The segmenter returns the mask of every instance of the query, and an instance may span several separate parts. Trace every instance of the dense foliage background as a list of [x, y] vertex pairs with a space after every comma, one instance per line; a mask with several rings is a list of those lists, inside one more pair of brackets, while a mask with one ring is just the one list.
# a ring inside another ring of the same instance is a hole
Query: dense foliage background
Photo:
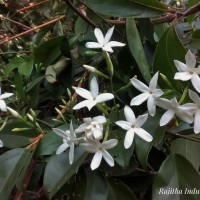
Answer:
[[[70, 166], [68, 151], [58, 155], [54, 154], [63, 140], [52, 131], [53, 126], [68, 131], [71, 119], [76, 129], [84, 117], [93, 116], [100, 112], [96, 107], [89, 112], [87, 108], [74, 112], [73, 107], [80, 99], [71, 87], [76, 86], [87, 88], [92, 75], [83, 68], [83, 64], [94, 66], [100, 71], [108, 75], [105, 59], [99, 49], [89, 49], [85, 47], [86, 42], [95, 41], [94, 28], [99, 27], [105, 35], [109, 27], [116, 26], [111, 40], [127, 43], [123, 48], [114, 48], [114, 52], [110, 56], [114, 67], [113, 82], [113, 89], [107, 79], [99, 76], [99, 85], [101, 92], [115, 91], [115, 102], [108, 102], [109, 121], [114, 122], [124, 117], [123, 109], [125, 105], [129, 105], [131, 99], [140, 93], [130, 84], [130, 79], [135, 76], [141, 81], [148, 84], [152, 76], [159, 70], [160, 75], [158, 83], [165, 93], [165, 97], [169, 99], [175, 97], [179, 100], [185, 94], [183, 101], [188, 102], [187, 88], [193, 89], [193, 86], [181, 81], [174, 80], [174, 75], [177, 70], [173, 60], [178, 60], [185, 63], [185, 55], [188, 49], [194, 53], [198, 63], [200, 44], [200, 23], [199, 16], [200, 4], [198, 0], [165, 0], [161, 1], [151, 0], [43, 0], [39, 1], [19, 0], [0, 0], [0, 69], [1, 93], [8, 92], [15, 94], [6, 100], [7, 105], [19, 113], [20, 117], [15, 117], [9, 111], [0, 113], [0, 138], [4, 146], [0, 150], [0, 199], [4, 200], [9, 199], [52, 199], [97, 200], [172, 199], [199, 199], [200, 194], [183, 194], [166, 195], [159, 194], [160, 188], [168, 190], [172, 188], [193, 190], [195, 188], [200, 190], [200, 177], [199, 173], [200, 161], [200, 135], [193, 132], [193, 126], [176, 119], [166, 126], [159, 127], [159, 121], [164, 111], [159, 108], [154, 117], [149, 117], [143, 128], [153, 136], [153, 141], [148, 143], [136, 137], [131, 148], [125, 149], [123, 145], [125, 131], [113, 123], [110, 134], [118, 140], [118, 146], [109, 151], [115, 160], [115, 166], [111, 168], [103, 161], [100, 167], [93, 171], [89, 168], [92, 156], [78, 146], [76, 147], [74, 162]], [[134, 112], [138, 115], [144, 114], [147, 110], [145, 103], [139, 106], [134, 106]]]

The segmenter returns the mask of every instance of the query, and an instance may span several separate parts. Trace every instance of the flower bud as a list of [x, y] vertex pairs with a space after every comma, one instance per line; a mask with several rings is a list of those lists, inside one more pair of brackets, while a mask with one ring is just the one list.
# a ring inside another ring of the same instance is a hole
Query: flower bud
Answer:
[[8, 107], [7, 108], [11, 114], [15, 117], [19, 117], [19, 113], [12, 109], [13, 108]]

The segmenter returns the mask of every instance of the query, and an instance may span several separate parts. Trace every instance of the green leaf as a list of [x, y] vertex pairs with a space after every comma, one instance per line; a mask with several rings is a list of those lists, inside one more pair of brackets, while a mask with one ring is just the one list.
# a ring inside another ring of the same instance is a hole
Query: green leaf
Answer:
[[150, 81], [151, 77], [149, 70], [149, 67], [147, 63], [146, 57], [144, 51], [139, 34], [134, 20], [133, 18], [128, 18], [126, 21], [126, 32], [128, 45], [130, 49], [132, 55], [137, 63], [141, 73], [144, 79], [148, 82]]
[[192, 37], [191, 45], [195, 48], [200, 49], [200, 30], [197, 30], [193, 32]]
[[0, 156], [0, 164], [1, 162], [0, 169], [0, 191], [0, 195], [1, 199], [8, 199], [14, 186], [21, 171], [26, 165], [27, 163], [27, 158], [29, 155], [30, 150], [24, 149], [15, 149], [8, 151]]
[[[188, 6], [187, 4], [188, 8], [188, 9], [193, 6], [199, 3], [199, 0], [188, 0]], [[187, 16], [187, 20], [190, 25], [192, 26], [192, 23], [195, 18], [196, 14], [197, 13]]]
[[45, 77], [46, 76], [40, 76], [34, 79], [30, 82], [27, 84], [26, 92], [28, 92], [29, 91], [42, 81]]
[[45, 169], [43, 183], [44, 189], [49, 199], [53, 199], [52, 198], [59, 190], [70, 178], [73, 174], [75, 174], [78, 169], [83, 162], [87, 155], [87, 153], [83, 151], [80, 147], [76, 147], [75, 149], [74, 156], [74, 160], [72, 165], [69, 164], [69, 151], [67, 151], [59, 155], [56, 155], [51, 158], [48, 163]]
[[107, 182], [105, 176], [102, 175], [96, 171], [92, 171], [89, 169], [90, 170], [86, 170], [87, 182], [87, 187], [85, 195], [83, 199], [86, 200], [92, 200], [96, 199], [101, 200], [107, 200], [108, 191], [108, 187]]
[[31, 73], [33, 69], [33, 65], [34, 63], [33, 59], [29, 58], [30, 59], [25, 59], [23, 63], [22, 62], [18, 68], [18, 71], [20, 75], [23, 75], [27, 77], [30, 77]]
[[135, 0], [130, 1], [128, 0], [85, 0], [86, 5], [96, 12], [97, 12], [104, 15], [113, 16], [120, 17], [118, 16], [125, 17], [130, 17], [141, 18], [154, 17], [159, 15], [166, 11], [167, 11], [167, 7], [160, 3], [154, 0], [147, 1], [141, 0], [143, 1]]
[[[174, 60], [178, 60], [184, 62], [185, 62], [185, 57], [186, 51], [179, 38], [177, 35], [174, 25], [172, 24], [165, 32], [162, 36], [158, 44], [154, 55], [153, 66], [154, 72], [158, 71], [166, 76], [171, 84], [175, 89], [181, 93], [182, 93], [182, 89], [180, 84], [182, 84], [182, 82], [178, 82], [177, 80], [174, 80], [174, 76], [177, 71], [177, 69], [174, 63]], [[164, 88], [168, 88], [165, 81], [162, 80], [164, 79], [159, 79], [159, 83], [160, 87]]]
[[107, 200], [123, 200], [121, 199], [126, 200], [137, 200], [136, 196], [134, 194], [131, 189], [124, 184], [124, 183], [119, 180], [115, 181], [111, 179], [108, 179], [107, 182], [108, 182], [109, 190], [108, 196]]
[[[180, 200], [186, 200], [190, 199], [195, 200], [199, 200], [199, 194], [188, 194], [184, 192], [190, 190], [195, 191], [193, 190], [198, 189], [199, 192], [200, 184], [200, 176], [198, 172], [189, 161], [182, 156], [177, 154], [171, 154], [162, 164], [158, 173], [154, 180], [152, 192], [152, 199], [155, 200], [175, 200], [173, 199]], [[171, 190], [173, 194], [168, 193], [170, 192]]]
[[165, 132], [166, 127], [165, 126], [161, 127], [159, 126], [159, 122], [162, 115], [162, 113], [157, 110], [156, 115], [153, 117], [149, 116], [148, 119], [142, 128], [143, 128], [153, 136], [153, 141], [149, 143], [145, 141], [138, 137], [136, 139], [136, 145], [135, 147], [137, 156], [139, 161], [143, 168], [146, 168], [147, 166], [147, 162], [149, 153], [152, 147], [155, 146], [163, 139]]
[[200, 150], [200, 143], [198, 142], [191, 141], [186, 139], [179, 138], [179, 139], [174, 140], [172, 143], [171, 149], [173, 153], [182, 155], [183, 156], [192, 163], [194, 167], [198, 170], [200, 166], [200, 158], [199, 154]]
[[11, 72], [15, 69], [19, 67], [24, 61], [25, 60], [21, 57], [16, 57], [14, 58], [9, 62], [4, 71], [5, 73], [5, 75], [9, 75], [10, 73]]
[[58, 37], [57, 37], [50, 39], [42, 44], [36, 48], [35, 53], [35, 63], [39, 65], [41, 62], [45, 68], [46, 67], [53, 63], [61, 54], [61, 50], [60, 48], [62, 41], [64, 37], [65, 36], [60, 36]]

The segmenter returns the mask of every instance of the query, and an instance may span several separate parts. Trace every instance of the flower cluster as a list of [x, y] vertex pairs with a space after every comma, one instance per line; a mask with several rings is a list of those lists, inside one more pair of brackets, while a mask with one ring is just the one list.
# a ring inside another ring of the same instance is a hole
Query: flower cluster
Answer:
[[[115, 147], [118, 143], [117, 139], [109, 139], [109, 129], [110, 123], [109, 114], [106, 115], [103, 111], [105, 103], [103, 107], [101, 104], [107, 101], [114, 99], [115, 95], [111, 93], [99, 93], [99, 87], [96, 76], [93, 76], [89, 84], [90, 90], [79, 87], [72, 87], [79, 96], [85, 99], [74, 106], [73, 109], [76, 110], [87, 107], [89, 111], [96, 105], [105, 116], [100, 116], [84, 118], [82, 123], [75, 131], [71, 121], [70, 130], [66, 131], [56, 128], [52, 129], [55, 133], [63, 138], [63, 144], [58, 149], [56, 153], [59, 154], [69, 148], [69, 156], [70, 164], [72, 164], [74, 156], [74, 148], [75, 144], [79, 144], [84, 150], [90, 153], [95, 153], [91, 162], [91, 169], [93, 170], [99, 167], [102, 157], [110, 166], [114, 166], [114, 160], [107, 150]], [[200, 118], [200, 98], [196, 92], [189, 90], [189, 96], [194, 103], [187, 103], [181, 106], [175, 97], [170, 100], [162, 97], [164, 93], [157, 85], [159, 74], [157, 71], [150, 81], [148, 86], [134, 77], [130, 81], [135, 88], [142, 93], [135, 97], [130, 102], [130, 106], [137, 106], [147, 101], [147, 107], [148, 113], [136, 117], [132, 109], [127, 105], [125, 105], [124, 110], [125, 120], [119, 120], [114, 123], [126, 131], [124, 142], [124, 146], [126, 149], [130, 148], [134, 140], [135, 134], [147, 142], [151, 142], [153, 139], [152, 135], [143, 128], [142, 127], [148, 119], [148, 114], [153, 117], [155, 116], [157, 106], [166, 110], [160, 120], [160, 126], [167, 125], [175, 116], [189, 124], [194, 122], [194, 133], [200, 133], [200, 125], [198, 121]], [[200, 66], [195, 69], [196, 60], [193, 54], [189, 50], [186, 55], [186, 64], [176, 60], [174, 62], [179, 72], [175, 74], [174, 79], [186, 81], [191, 80], [192, 84], [197, 91], [200, 92], [200, 79], [198, 75], [200, 74]], [[94, 32], [98, 42], [90, 42], [86, 43], [86, 47], [91, 48], [100, 48], [104, 51], [109, 52], [113, 52], [112, 47], [117, 46], [124, 46], [125, 44], [113, 41], [110, 41], [114, 28], [113, 27], [107, 31], [105, 38], [99, 28], [96, 28]], [[90, 66], [83, 66], [93, 73], [97, 70]], [[83, 133], [82, 142], [80, 142], [80, 138], [76, 138], [76, 134]], [[98, 76], [108, 77], [99, 71]], [[106, 126], [106, 131], [104, 131], [104, 126]], [[107, 56], [109, 54], [103, 54]]]

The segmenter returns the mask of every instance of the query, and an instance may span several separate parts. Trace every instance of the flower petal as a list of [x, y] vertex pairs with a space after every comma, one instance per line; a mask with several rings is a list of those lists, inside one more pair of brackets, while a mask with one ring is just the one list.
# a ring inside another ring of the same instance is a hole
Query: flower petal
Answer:
[[94, 76], [91, 80], [90, 85], [90, 89], [92, 97], [97, 97], [99, 92], [99, 88], [96, 77]]
[[174, 77], [175, 80], [178, 80], [187, 81], [191, 79], [193, 75], [191, 73], [187, 72], [177, 72]]
[[112, 53], [113, 51], [113, 50], [107, 43], [106, 45], [101, 48], [104, 50], [104, 51]]
[[163, 98], [157, 98], [159, 99], [155, 99], [155, 101], [156, 105], [164, 109], [168, 110], [172, 108], [172, 104], [170, 100]]
[[185, 56], [186, 64], [187, 66], [191, 68], [195, 68], [196, 63], [196, 59], [193, 53], [189, 50], [188, 51]]
[[74, 159], [74, 143], [71, 143], [70, 146], [69, 154], [69, 158], [70, 164], [72, 164]]
[[103, 45], [104, 43], [104, 37], [102, 32], [99, 28], [95, 28], [94, 33], [97, 40], [100, 45]]
[[194, 74], [193, 75], [191, 79], [192, 84], [196, 90], [200, 93], [200, 78], [196, 73]]
[[13, 93], [5, 93], [1, 95], [0, 96], [0, 100], [7, 98], [13, 95]]
[[193, 120], [193, 115], [191, 113], [184, 111], [186, 110], [181, 109], [180, 105], [179, 107], [176, 111], [176, 115], [182, 120], [190, 124], [191, 123], [192, 123], [194, 119]]
[[105, 150], [102, 150], [102, 154], [105, 161], [106, 161], [109, 166], [113, 167], [114, 165], [114, 160], [110, 154]]
[[66, 141], [65, 143], [64, 143], [61, 145], [59, 147], [56, 152], [56, 154], [60, 154], [66, 150], [69, 146], [69, 143], [68, 145]]
[[115, 122], [115, 124], [116, 124], [122, 128], [122, 129], [126, 130], [130, 130], [131, 129], [131, 125], [133, 125], [129, 122], [120, 120], [120, 121]]
[[189, 95], [192, 100], [198, 105], [200, 105], [200, 99], [196, 92], [195, 92], [191, 90], [189, 90]]
[[135, 122], [135, 127], [138, 128], [142, 126], [146, 121], [148, 118], [148, 114], [143, 114], [145, 115], [139, 115]]
[[104, 94], [99, 94], [96, 98], [96, 102], [99, 103], [100, 103], [110, 100], [114, 98], [114, 95], [110, 93], [102, 93]]
[[102, 148], [105, 149], [110, 149], [114, 147], [118, 144], [118, 140], [116, 139], [112, 139], [108, 140], [102, 143]]
[[163, 115], [160, 120], [160, 126], [163, 126], [170, 122], [173, 117], [175, 114], [175, 112], [171, 109], [167, 111], [163, 114]]
[[149, 88], [143, 83], [137, 79], [135, 78], [130, 79], [131, 82], [134, 87], [140, 91], [144, 93], [147, 92], [149, 92]]
[[200, 120], [200, 110], [199, 108], [195, 114], [194, 119], [194, 132], [197, 133], [195, 134], [200, 133], [200, 122], [199, 124]]
[[69, 138], [69, 133], [70, 135], [69, 131], [64, 131], [60, 129], [57, 128], [53, 128], [53, 132], [57, 134], [59, 136], [63, 138], [68, 140]]
[[131, 130], [128, 130], [125, 136], [124, 143], [125, 150], [126, 149], [130, 148], [130, 146], [131, 146], [133, 142], [134, 136], [135, 133], [134, 133], [133, 129], [129, 129]]
[[176, 65], [178, 71], [181, 72], [187, 72], [188, 70], [188, 69], [187, 65], [177, 60], [174, 60], [174, 64]]
[[95, 121], [102, 124], [106, 122], [106, 118], [103, 116], [96, 116], [98, 117], [94, 117], [93, 116], [92, 121]]
[[96, 128], [94, 129], [93, 130], [93, 135], [94, 139], [99, 140], [103, 138], [103, 134], [101, 130]]
[[110, 40], [112, 36], [114, 30], [114, 26], [110, 28], [109, 28], [105, 36], [104, 41], [104, 45], [108, 43]]
[[5, 101], [4, 100], [0, 100], [0, 110], [3, 110], [1, 111], [6, 112], [7, 111], [7, 107]]
[[154, 139], [153, 138], [148, 132], [141, 128], [135, 128], [134, 130], [137, 135], [144, 140], [148, 142], [150, 142]]
[[97, 152], [99, 148], [101, 145], [100, 143], [95, 141], [96, 142], [92, 141], [91, 141], [87, 143], [82, 143], [78, 145], [84, 149], [84, 150], [88, 152], [93, 153]]
[[72, 108], [75, 110], [77, 110], [81, 108], [86, 107], [89, 109], [87, 110], [91, 110], [92, 107], [96, 105], [96, 101], [90, 100], [85, 100], [79, 103]]
[[0, 139], [0, 147], [3, 147], [3, 143]]
[[93, 170], [99, 167], [99, 166], [101, 162], [102, 158], [103, 154], [102, 156], [102, 151], [97, 151], [93, 157], [92, 161], [90, 166], [92, 170]]
[[149, 98], [150, 94], [146, 92], [144, 93], [143, 93], [135, 97], [131, 100], [130, 105], [133, 105], [131, 106], [136, 105], [140, 105], [141, 104]]
[[147, 105], [148, 111], [151, 116], [154, 116], [156, 112], [156, 105], [154, 99], [155, 98], [151, 95], [148, 99], [147, 101]]
[[122, 47], [126, 45], [126, 44], [120, 42], [114, 41], [109, 41], [111, 42], [107, 43], [107, 46], [114, 47]]
[[72, 87], [78, 95], [88, 100], [94, 99], [93, 98], [90, 91], [87, 90], [83, 88], [77, 87]]
[[75, 130], [76, 133], [80, 133], [85, 131], [85, 130], [88, 125], [89, 124], [84, 123], [82, 124], [76, 129]]
[[155, 89], [153, 90], [152, 91], [152, 96], [156, 98], [157, 98], [163, 95], [164, 94], [162, 90], [160, 89]]
[[126, 105], [124, 108], [124, 112], [126, 120], [132, 124], [135, 124], [135, 114], [134, 113], [130, 107]]
[[86, 48], [94, 48], [95, 49], [102, 48], [102, 45], [98, 44], [100, 43], [92, 42], [87, 42], [85, 45]]
[[149, 84], [149, 87], [151, 90], [156, 89], [157, 85], [158, 77], [159, 73], [157, 72], [152, 78]]

